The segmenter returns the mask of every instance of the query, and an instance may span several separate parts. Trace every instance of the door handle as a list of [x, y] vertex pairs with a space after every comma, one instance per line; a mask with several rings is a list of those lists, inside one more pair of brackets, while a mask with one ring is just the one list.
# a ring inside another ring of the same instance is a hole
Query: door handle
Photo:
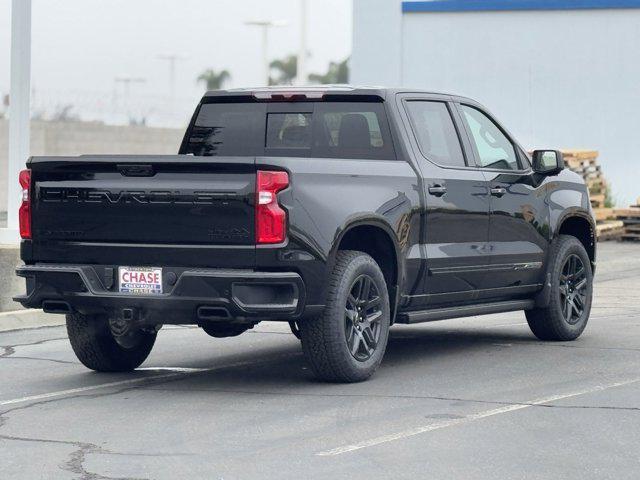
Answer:
[[439, 197], [444, 195], [447, 191], [446, 187], [441, 185], [436, 185], [428, 187], [428, 190], [429, 194]]
[[501, 187], [494, 187], [490, 189], [490, 192], [492, 196], [501, 197], [505, 194], [506, 194], [507, 190], [505, 188]]

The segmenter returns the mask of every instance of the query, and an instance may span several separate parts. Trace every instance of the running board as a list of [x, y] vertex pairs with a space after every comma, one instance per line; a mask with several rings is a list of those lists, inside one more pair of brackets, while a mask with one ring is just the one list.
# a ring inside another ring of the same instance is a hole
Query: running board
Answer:
[[405, 312], [398, 314], [395, 324], [413, 324], [455, 318], [508, 312], [521, 310], [525, 310], [533, 308], [535, 304], [534, 300], [528, 299], [526, 300], [517, 300], [471, 305], [433, 309], [429, 310]]

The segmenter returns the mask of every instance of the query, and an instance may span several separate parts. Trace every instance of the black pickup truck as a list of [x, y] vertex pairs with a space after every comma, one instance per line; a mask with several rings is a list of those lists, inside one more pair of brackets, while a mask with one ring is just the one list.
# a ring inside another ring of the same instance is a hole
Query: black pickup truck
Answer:
[[73, 350], [84, 365], [98, 371], [125, 371], [137, 368], [148, 356], [162, 324], [196, 324], [213, 337], [237, 336], [264, 320], [288, 321], [301, 343], [313, 371], [324, 380], [352, 382], [367, 379], [379, 366], [387, 345], [389, 326], [509, 311], [524, 311], [532, 332], [542, 340], [573, 340], [583, 332], [589, 318], [596, 248], [594, 222], [587, 189], [579, 175], [565, 169], [561, 153], [554, 150], [537, 150], [530, 156], [484, 107], [466, 97], [417, 91], [337, 86], [330, 87], [246, 89], [208, 92], [197, 107], [177, 156], [127, 156], [31, 157], [20, 177], [24, 197], [20, 212], [23, 265], [16, 272], [26, 279], [26, 294], [15, 298], [24, 306], [67, 315], [67, 328]]

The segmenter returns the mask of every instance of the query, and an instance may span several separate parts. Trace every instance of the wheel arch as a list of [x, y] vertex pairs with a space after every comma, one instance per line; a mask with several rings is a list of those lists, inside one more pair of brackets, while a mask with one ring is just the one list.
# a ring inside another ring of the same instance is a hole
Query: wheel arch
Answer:
[[[593, 274], [595, 274], [596, 243], [595, 230], [595, 222], [592, 216], [587, 212], [580, 210], [569, 210], [562, 215], [558, 219], [554, 233], [551, 239], [552, 242], [557, 241], [560, 235], [567, 235], [572, 236], [582, 243], [590, 260]], [[547, 266], [545, 270], [544, 285], [543, 289], [535, 296], [536, 307], [544, 308], [549, 305], [551, 290], [551, 279], [549, 271], [550, 265], [549, 253], [547, 253]], [[550, 244], [549, 250], [552, 248]]]
[[592, 270], [595, 274], [596, 256], [596, 234], [595, 223], [592, 216], [585, 212], [577, 211], [570, 211], [561, 217], [558, 222], [555, 237], [556, 238], [560, 235], [569, 235], [578, 239], [584, 247], [588, 255], [591, 262]]
[[402, 279], [402, 259], [396, 233], [384, 219], [375, 218], [361, 218], [352, 220], [341, 229], [335, 239], [329, 258], [329, 271], [332, 271], [337, 252], [341, 250], [357, 250], [368, 254], [377, 262], [381, 269], [386, 282], [390, 301], [391, 315], [391, 322], [394, 320], [399, 299], [400, 283]]

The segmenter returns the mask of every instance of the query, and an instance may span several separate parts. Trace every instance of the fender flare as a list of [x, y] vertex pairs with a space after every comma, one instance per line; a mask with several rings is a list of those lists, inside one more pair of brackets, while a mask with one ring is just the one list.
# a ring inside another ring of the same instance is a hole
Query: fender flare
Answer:
[[596, 224], [594, 218], [589, 211], [580, 207], [571, 207], [562, 212], [559, 216], [554, 226], [553, 236], [552, 236], [551, 240], [553, 240], [559, 236], [559, 232], [560, 228], [564, 222], [568, 219], [572, 217], [576, 217], [581, 218], [585, 220], [589, 223], [594, 243], [596, 239]]
[[[554, 228], [550, 244], [556, 241], [560, 235], [560, 228], [565, 221], [570, 218], [575, 217], [584, 219], [589, 223], [593, 242], [595, 248], [596, 237], [595, 222], [589, 211], [578, 207], [574, 207], [566, 210], [559, 216]], [[550, 262], [549, 262], [547, 257], [545, 272], [543, 289], [535, 296], [535, 304], [537, 308], [543, 308], [549, 306], [551, 291], [551, 275], [549, 271]]]
[[385, 217], [374, 215], [363, 215], [356, 217], [352, 217], [345, 221], [342, 226], [337, 229], [327, 260], [328, 273], [332, 271], [336, 256], [340, 245], [346, 234], [355, 228], [363, 226], [378, 228], [384, 232], [389, 237], [394, 248], [394, 253], [396, 261], [396, 270], [395, 272], [396, 284], [387, 286], [394, 292], [394, 301], [391, 307], [391, 323], [393, 323], [400, 299], [401, 286], [404, 280], [401, 274], [403, 270], [404, 265], [400, 250], [397, 236], [395, 231]]

